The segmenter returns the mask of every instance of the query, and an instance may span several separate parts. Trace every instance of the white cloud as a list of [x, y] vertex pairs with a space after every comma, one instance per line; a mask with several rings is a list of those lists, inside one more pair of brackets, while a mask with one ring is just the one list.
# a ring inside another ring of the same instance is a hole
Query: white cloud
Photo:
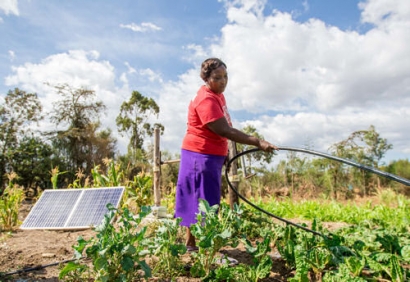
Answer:
[[374, 24], [380, 28], [393, 29], [391, 28], [397, 27], [404, 22], [408, 23], [410, 15], [410, 5], [408, 1], [401, 1], [379, 0], [369, 0], [359, 3], [359, 8], [362, 9], [362, 22]]
[[[303, 112], [292, 115], [281, 114], [274, 116], [262, 116], [256, 121], [251, 122], [267, 139], [279, 144], [298, 147], [302, 147], [308, 143], [313, 142], [315, 149], [321, 151], [327, 151], [331, 145], [348, 138], [350, 134], [355, 131], [368, 129], [370, 125], [376, 125], [376, 131], [380, 133], [383, 138], [387, 138], [391, 143], [391, 140], [401, 140], [400, 142], [395, 142], [395, 147], [402, 149], [408, 146], [406, 138], [400, 137], [397, 139], [397, 133], [402, 133], [404, 128], [408, 127], [407, 122], [401, 117], [406, 116], [410, 116], [410, 110], [405, 106], [400, 108], [389, 108], [381, 114], [377, 110], [371, 109], [356, 113], [346, 110], [340, 112], [334, 115], [327, 115], [322, 113], [308, 112]], [[246, 125], [243, 122], [242, 126]]]
[[252, 111], [277, 110], [304, 110], [307, 102], [310, 108], [331, 112], [341, 106], [359, 106], [363, 104], [372, 104], [376, 101], [390, 101], [390, 95], [401, 97], [406, 95], [405, 87], [397, 94], [397, 84], [407, 83], [406, 79], [410, 73], [410, 59], [408, 45], [410, 41], [409, 18], [403, 19], [395, 29], [387, 32], [376, 28], [363, 35], [353, 31], [344, 32], [319, 20], [313, 19], [305, 23], [296, 22], [290, 14], [274, 11], [270, 16], [262, 16], [257, 5], [254, 12], [248, 7], [231, 7], [228, 11], [229, 24], [223, 27], [221, 41], [211, 47], [211, 53], [225, 59], [230, 70], [230, 82], [229, 93], [235, 93], [232, 105], [233, 109], [247, 109]]
[[43, 91], [47, 88], [44, 83], [56, 84], [67, 83], [74, 87], [79, 87], [86, 86], [97, 87], [108, 89], [115, 89], [114, 80], [115, 76], [113, 72], [113, 68], [108, 61], [98, 61], [99, 53], [95, 51], [86, 52], [81, 50], [71, 50], [66, 53], [62, 53], [49, 56], [37, 64], [31, 63], [27, 63], [21, 66], [13, 66], [12, 69], [13, 74], [5, 78], [5, 85], [21, 85], [29, 91]]
[[131, 66], [127, 61], [125, 64], [128, 70], [128, 73], [131, 74], [136, 73], [136, 69], [132, 67]]
[[10, 14], [19, 15], [18, 2], [18, 0], [1, 0], [0, 3], [0, 10], [2, 10], [6, 15]]
[[[6, 78], [7, 85], [16, 86], [39, 93], [46, 103], [52, 101], [51, 89], [42, 83], [67, 83], [76, 87], [85, 86], [95, 90], [98, 96], [109, 108], [107, 115], [103, 118], [103, 125], [116, 131], [115, 119], [121, 102], [127, 100], [133, 88], [150, 97], [154, 96], [161, 110], [159, 122], [165, 125], [165, 133], [161, 138], [161, 149], [178, 153], [186, 128], [187, 105], [202, 83], [199, 77], [199, 65], [205, 57], [215, 56], [224, 60], [228, 64], [229, 84], [225, 94], [236, 128], [251, 124], [268, 140], [279, 145], [300, 146], [310, 143], [316, 150], [325, 151], [333, 144], [347, 138], [353, 131], [366, 129], [373, 124], [377, 131], [393, 145], [396, 156], [410, 155], [410, 127], [406, 121], [410, 119], [410, 29], [410, 0], [368, 0], [360, 4], [362, 22], [371, 25], [367, 32], [361, 33], [352, 30], [344, 31], [317, 19], [299, 23], [294, 15], [277, 11], [264, 11], [266, 1], [250, 0], [225, 1], [227, 22], [220, 30], [220, 37], [205, 38], [203, 44], [193, 43], [184, 45], [185, 56], [181, 59], [193, 65], [174, 81], [165, 81], [159, 71], [146, 65], [142, 67], [135, 61], [126, 62], [124, 71], [114, 68], [113, 63], [100, 59], [100, 52], [70, 51], [49, 56], [38, 63], [29, 63], [11, 68], [13, 73]], [[162, 30], [152, 23], [120, 25], [138, 32]], [[116, 48], [121, 51], [129, 42], [120, 41]], [[134, 52], [141, 56], [142, 50], [127, 47]], [[149, 44], [149, 52], [154, 53], [155, 44]], [[169, 50], [164, 47], [160, 54], [169, 54]], [[121, 143], [126, 144], [126, 137], [121, 137]], [[308, 1], [303, 1], [304, 6], [308, 8]]]
[[161, 75], [156, 73], [152, 70], [148, 68], [146, 69], [141, 69], [139, 72], [140, 75], [144, 77], [147, 77], [149, 81], [154, 82], [158, 82], [162, 83], [162, 80]]
[[[37, 64], [29, 63], [12, 68], [13, 74], [6, 78], [6, 85], [11, 86], [17, 86], [29, 92], [34, 92], [38, 94], [46, 113], [52, 110], [52, 103], [59, 98], [55, 93], [55, 89], [45, 84], [46, 83], [52, 85], [67, 84], [73, 88], [85, 88], [94, 90], [96, 94], [96, 99], [102, 101], [107, 107], [107, 112], [101, 116], [101, 121], [104, 127], [109, 127], [116, 133], [115, 119], [118, 114], [121, 102], [127, 99], [131, 92], [124, 83], [123, 87], [115, 85], [115, 75], [113, 66], [108, 62], [99, 60], [99, 53], [95, 51], [88, 52], [80, 50], [73, 50], [66, 53], [62, 53], [49, 56]], [[47, 121], [41, 125], [43, 130], [49, 130], [51, 125]], [[123, 137], [119, 142], [119, 146], [122, 150], [127, 146]]]
[[129, 29], [136, 32], [143, 32], [154, 31], [158, 31], [162, 30], [162, 28], [152, 23], [146, 22], [144, 22], [139, 25], [135, 24], [136, 23], [126, 24], [121, 24], [120, 27], [123, 28]]
[[178, 153], [186, 130], [186, 122], [187, 110], [189, 102], [195, 95], [202, 82], [199, 76], [199, 71], [196, 69], [191, 69], [179, 77], [178, 81], [174, 82], [172, 81], [164, 83], [162, 87], [159, 91], [159, 98], [157, 102], [160, 108], [159, 122], [165, 126], [165, 132], [161, 139], [161, 148], [169, 151], [173, 153]]
[[189, 55], [187, 55], [184, 59], [189, 62], [195, 64], [197, 61], [202, 59], [206, 57], [207, 55], [206, 51], [203, 46], [195, 44], [189, 44], [189, 45], [182, 47], [186, 50], [189, 51]]
[[[410, 1], [369, 0], [361, 4], [363, 22], [372, 22], [375, 26], [364, 34], [353, 31], [344, 31], [316, 19], [312, 19], [303, 23], [295, 21], [291, 14], [274, 11], [266, 16], [262, 12], [266, 1], [249, 1], [243, 0], [227, 6], [227, 15], [228, 23], [221, 30], [222, 35], [219, 41], [213, 43], [208, 47], [194, 46], [190, 47], [204, 54], [221, 58], [227, 63], [230, 82], [225, 94], [231, 111], [246, 111], [260, 114], [253, 119], [236, 121], [234, 125], [241, 127], [248, 123], [255, 123], [258, 129], [267, 139], [279, 144], [303, 146], [309, 140], [313, 140], [315, 148], [319, 150], [326, 150], [333, 144], [347, 138], [353, 131], [367, 129], [373, 124], [379, 133], [393, 143], [395, 152], [409, 152], [410, 128], [406, 122], [410, 117], [410, 100], [408, 96], [410, 89], [410, 15]], [[197, 79], [199, 70], [190, 70], [175, 83], [165, 84], [161, 97], [162, 110], [166, 113], [162, 116], [166, 123], [166, 128], [170, 129], [164, 138], [171, 143], [182, 139], [185, 129], [187, 105], [190, 97], [194, 95], [201, 82]], [[265, 113], [283, 112], [274, 116]], [[172, 109], [165, 107], [172, 104]]]
[[9, 50], [8, 53], [9, 53], [10, 61], [13, 61], [15, 58], [15, 52], [11, 50]]
[[304, 7], [304, 12], [305, 12], [309, 11], [310, 7], [308, 2], [309, 1], [305, 0], [302, 2], [302, 6]]

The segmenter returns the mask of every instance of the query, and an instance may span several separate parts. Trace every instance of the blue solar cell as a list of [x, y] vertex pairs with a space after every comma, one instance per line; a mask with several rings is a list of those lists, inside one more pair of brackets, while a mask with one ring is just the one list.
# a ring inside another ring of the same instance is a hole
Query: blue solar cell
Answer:
[[38, 201], [24, 221], [20, 228], [23, 229], [81, 229], [100, 224], [108, 210], [106, 206], [110, 202], [114, 207], [118, 207], [125, 187], [111, 187], [109, 188], [68, 189], [54, 190], [45, 190]]
[[118, 190], [110, 189], [103, 190], [97, 189], [92, 189], [87, 191], [79, 200], [79, 202], [75, 212], [68, 222], [67, 226], [83, 226], [87, 224], [95, 226], [100, 224], [108, 210], [106, 206], [109, 202], [115, 207], [117, 207], [121, 198], [123, 190], [116, 189]]

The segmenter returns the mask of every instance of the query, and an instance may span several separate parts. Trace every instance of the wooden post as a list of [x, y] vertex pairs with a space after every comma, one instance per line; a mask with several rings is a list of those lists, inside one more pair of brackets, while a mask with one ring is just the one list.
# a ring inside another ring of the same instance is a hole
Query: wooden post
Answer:
[[[237, 172], [237, 162], [235, 159], [235, 161], [231, 163], [231, 166], [228, 174], [230, 182], [235, 189], [238, 190], [239, 178]], [[235, 204], [239, 204], [239, 198], [235, 192], [230, 188], [232, 187], [228, 187], [229, 197], [229, 202], [231, 209], [233, 209]], [[231, 159], [235, 156], [237, 155], [236, 143], [232, 141], [228, 140], [229, 148], [229, 158]]]
[[242, 170], [242, 175], [245, 180], [247, 178], [246, 171], [246, 167], [245, 158], [243, 154], [240, 158], [241, 162]]
[[160, 168], [161, 164], [160, 151], [160, 145], [159, 147], [160, 141], [160, 130], [157, 126], [154, 130], [154, 164], [153, 175], [154, 179], [153, 183], [154, 187], [154, 206], [158, 208], [161, 204], [160, 182]]

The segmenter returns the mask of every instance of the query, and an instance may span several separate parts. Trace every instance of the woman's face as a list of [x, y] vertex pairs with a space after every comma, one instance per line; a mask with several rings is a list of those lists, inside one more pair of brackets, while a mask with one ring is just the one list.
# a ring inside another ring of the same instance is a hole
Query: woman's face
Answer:
[[223, 93], [227, 85], [228, 81], [228, 75], [225, 67], [224, 66], [220, 66], [220, 67], [212, 71], [209, 78], [208, 77], [207, 84], [208, 86], [214, 93], [219, 94]]

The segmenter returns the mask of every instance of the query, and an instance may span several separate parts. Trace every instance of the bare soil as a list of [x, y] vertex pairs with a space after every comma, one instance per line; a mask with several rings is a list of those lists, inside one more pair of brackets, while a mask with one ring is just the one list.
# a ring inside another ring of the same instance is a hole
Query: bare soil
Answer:
[[[19, 230], [11, 232], [6, 232], [0, 233], [0, 281], [46, 281], [50, 282], [55, 281], [59, 281], [58, 277], [60, 270], [68, 260], [73, 259], [74, 249], [71, 247], [76, 244], [79, 236], [88, 239], [96, 235], [92, 229], [71, 231], [51, 230]], [[271, 254], [274, 263], [270, 275], [261, 281], [285, 281], [293, 275], [285, 265], [284, 260], [280, 258], [280, 255], [274, 250]], [[243, 246], [239, 245], [236, 249], [227, 248], [221, 249], [221, 254], [225, 254], [236, 259], [239, 263], [252, 264], [252, 259]], [[27, 215], [32, 205], [28, 204], [23, 204], [20, 213], [20, 219], [22, 222]], [[187, 273], [187, 277], [181, 277], [176, 281], [200, 281], [199, 279], [189, 278]], [[336, 228], [341, 226], [333, 226], [330, 224], [326, 228]], [[166, 281], [153, 278], [149, 281]]]

